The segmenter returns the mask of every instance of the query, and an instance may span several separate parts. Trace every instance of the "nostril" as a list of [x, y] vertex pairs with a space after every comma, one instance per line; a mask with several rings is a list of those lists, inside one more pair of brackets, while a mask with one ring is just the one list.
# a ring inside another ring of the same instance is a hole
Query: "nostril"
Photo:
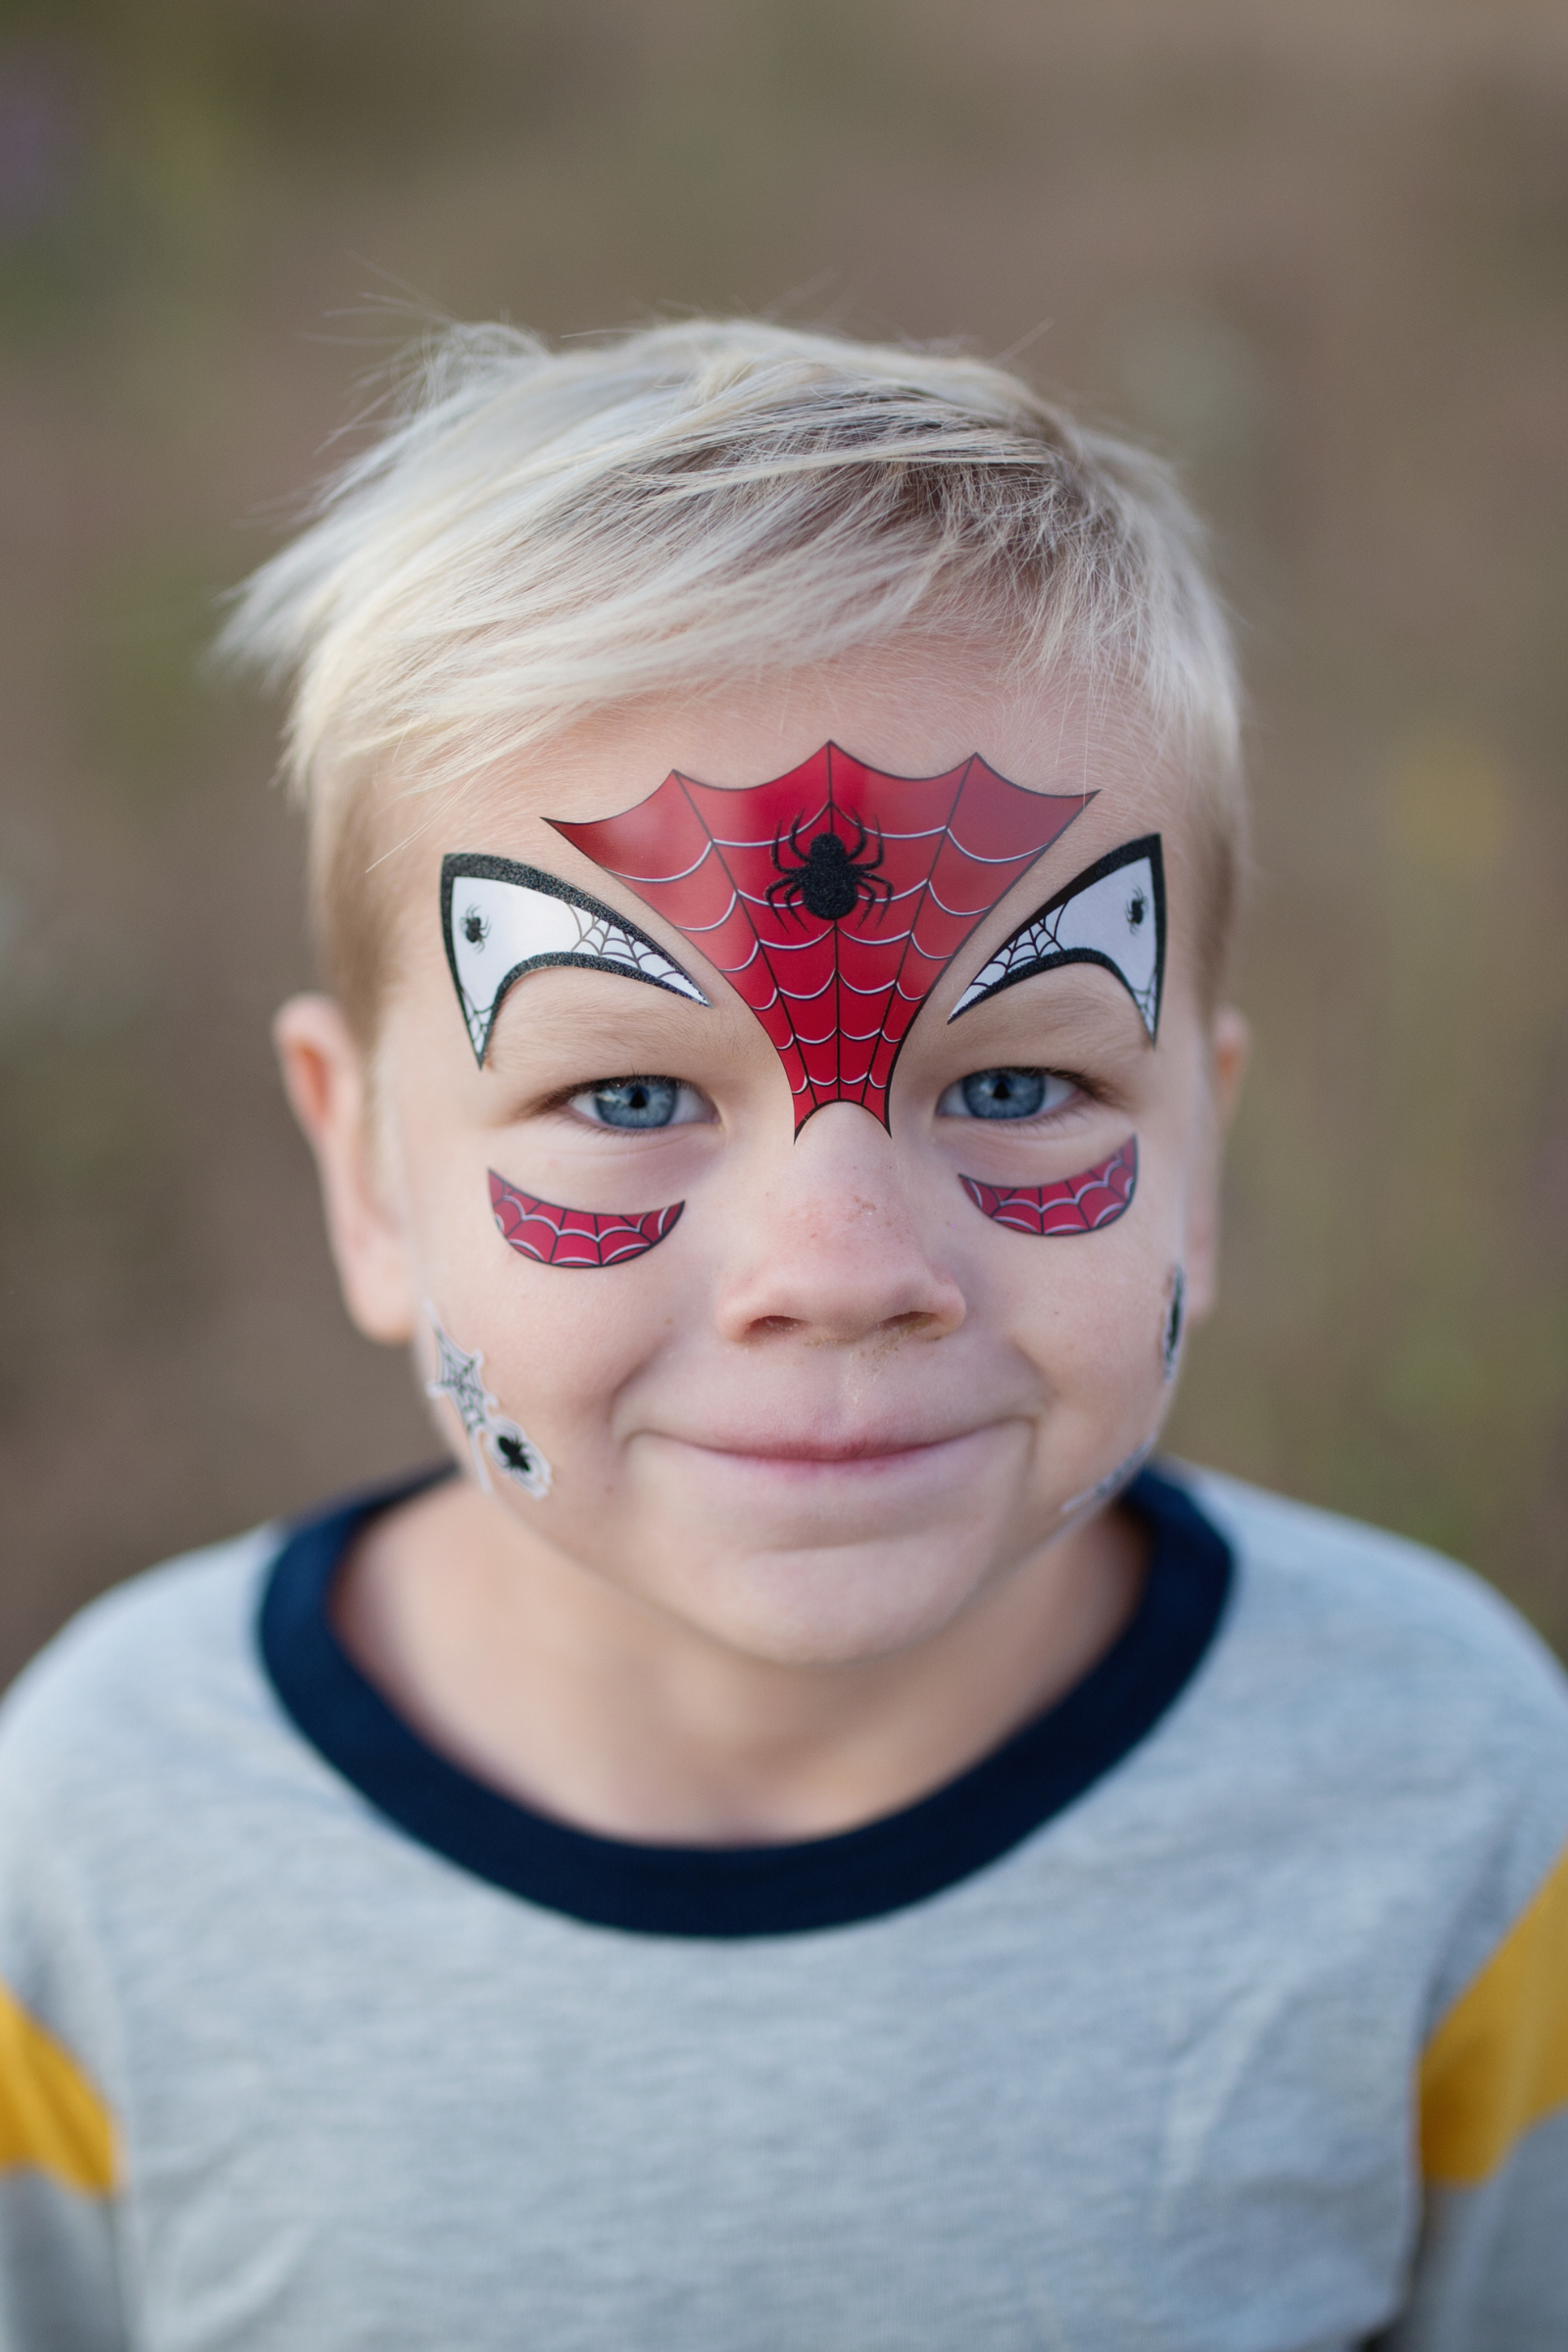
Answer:
[[771, 1314], [755, 1319], [750, 1328], [754, 1333], [772, 1332], [789, 1332], [803, 1327], [802, 1319], [780, 1314]]

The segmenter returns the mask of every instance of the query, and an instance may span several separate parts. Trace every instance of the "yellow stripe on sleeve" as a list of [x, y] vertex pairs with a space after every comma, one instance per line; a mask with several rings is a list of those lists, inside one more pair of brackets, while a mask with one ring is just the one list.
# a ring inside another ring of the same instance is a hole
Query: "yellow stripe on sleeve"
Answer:
[[1421, 2153], [1424, 2173], [1433, 2181], [1455, 2187], [1473, 2186], [1492, 2175], [1526, 2132], [1568, 2102], [1568, 1855], [1566, 1851], [1491, 1958], [1438, 2027], [1423, 2056], [1419, 2077]]
[[114, 2127], [108, 2109], [79, 2067], [62, 2045], [0, 1984], [0, 2174], [26, 2166], [50, 2174], [72, 2189], [106, 2195], [115, 2187], [117, 2170]]

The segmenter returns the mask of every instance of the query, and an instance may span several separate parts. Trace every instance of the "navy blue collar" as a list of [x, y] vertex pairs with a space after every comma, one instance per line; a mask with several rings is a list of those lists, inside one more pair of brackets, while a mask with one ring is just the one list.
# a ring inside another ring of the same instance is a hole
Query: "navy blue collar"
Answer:
[[1180, 1486], [1147, 1469], [1123, 1497], [1154, 1539], [1145, 1592], [1132, 1621], [1102, 1660], [1062, 1698], [956, 1780], [907, 1807], [842, 1834], [789, 1844], [716, 1848], [645, 1844], [592, 1835], [538, 1814], [444, 1759], [401, 1720], [347, 1655], [329, 1621], [331, 1580], [367, 1518], [429, 1483], [428, 1477], [332, 1507], [295, 1528], [269, 1576], [258, 1625], [263, 1660], [280, 1700], [302, 1734], [379, 1812], [447, 1860], [530, 1902], [593, 1925], [631, 1933], [710, 1938], [797, 1934], [865, 1921], [934, 1896], [1001, 1857], [1107, 1775], [1152, 1729], [1190, 1682], [1218, 1629], [1233, 1570], [1228, 1545]]

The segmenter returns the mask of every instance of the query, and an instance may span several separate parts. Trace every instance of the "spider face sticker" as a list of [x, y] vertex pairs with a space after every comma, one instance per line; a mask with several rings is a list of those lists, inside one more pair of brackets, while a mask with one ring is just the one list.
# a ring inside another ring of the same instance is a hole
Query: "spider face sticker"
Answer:
[[1136, 1188], [1138, 1155], [1136, 1137], [1131, 1137], [1107, 1160], [1078, 1176], [1040, 1187], [999, 1187], [962, 1175], [959, 1180], [973, 1203], [996, 1222], [1030, 1237], [1045, 1237], [1097, 1231], [1118, 1220], [1130, 1204]]
[[514, 983], [537, 968], [564, 965], [602, 970], [651, 983], [704, 1004], [710, 1002], [696, 984], [651, 938], [611, 908], [540, 869], [487, 855], [448, 855], [442, 867], [442, 928], [447, 956], [476, 1060], [483, 1063], [501, 1005]]
[[1073, 962], [1097, 963], [1113, 972], [1131, 994], [1152, 1044], [1157, 1035], [1165, 953], [1165, 904], [1160, 838], [1151, 834], [1123, 846], [1090, 866], [1036, 911], [996, 952], [961, 996], [950, 1019], [1033, 975]]
[[491, 1170], [489, 1174], [490, 1200], [498, 1229], [513, 1250], [537, 1263], [570, 1269], [600, 1268], [622, 1263], [645, 1254], [668, 1235], [683, 1214], [684, 1201], [640, 1214], [601, 1214], [555, 1205], [523, 1192]]
[[765, 1030], [783, 1064], [794, 1096], [796, 1133], [829, 1102], [858, 1102], [886, 1126], [888, 1087], [903, 1043], [931, 991], [976, 926], [1076, 817], [1092, 795], [1050, 796], [1013, 786], [975, 756], [941, 777], [904, 778], [873, 770], [829, 743], [794, 771], [747, 790], [712, 787], [673, 773], [647, 799], [613, 818], [554, 827], [701, 951], [731, 983]]
[[1184, 1269], [1178, 1264], [1173, 1270], [1161, 1335], [1161, 1359], [1164, 1378], [1167, 1383], [1174, 1378], [1179, 1362], [1184, 1326], [1185, 1283]]
[[470, 1445], [478, 1483], [484, 1492], [491, 1492], [490, 1464], [531, 1495], [541, 1499], [550, 1490], [553, 1475], [548, 1461], [518, 1425], [500, 1413], [498, 1402], [483, 1383], [483, 1353], [464, 1351], [445, 1332], [428, 1302], [425, 1309], [435, 1339], [438, 1356], [437, 1378], [425, 1385], [431, 1398], [446, 1397], [452, 1404]]

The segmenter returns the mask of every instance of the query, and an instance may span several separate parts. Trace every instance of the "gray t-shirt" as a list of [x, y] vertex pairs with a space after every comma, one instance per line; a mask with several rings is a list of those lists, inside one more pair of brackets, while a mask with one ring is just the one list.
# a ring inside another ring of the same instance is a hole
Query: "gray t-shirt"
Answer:
[[1331, 2352], [1388, 2337], [1406, 2352], [1540, 2352], [1568, 2343], [1568, 1705], [1557, 1666], [1499, 1602], [1466, 1574], [1399, 1541], [1207, 1476], [1143, 1477], [1131, 1495], [1155, 1534], [1147, 1596], [1117, 1646], [1063, 1702], [935, 1796], [847, 1836], [770, 1849], [682, 1850], [602, 1840], [528, 1813], [428, 1750], [359, 1675], [332, 1637], [325, 1597], [363, 1505], [174, 1562], [96, 1603], [27, 1671], [0, 1713], [0, 2348], [29, 2352]]

